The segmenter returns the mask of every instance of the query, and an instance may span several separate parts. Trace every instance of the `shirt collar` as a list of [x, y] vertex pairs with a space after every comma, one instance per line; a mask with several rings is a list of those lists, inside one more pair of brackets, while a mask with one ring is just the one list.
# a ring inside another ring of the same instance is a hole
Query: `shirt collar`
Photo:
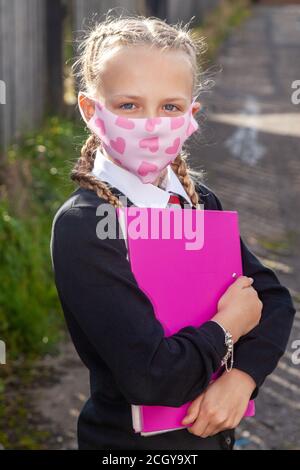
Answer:
[[167, 166], [167, 173], [164, 182], [165, 189], [160, 188], [150, 183], [143, 183], [136, 175], [121, 167], [109, 159], [101, 152], [99, 147], [96, 152], [93, 169], [91, 173], [98, 178], [108, 183], [119, 190], [137, 207], [150, 207], [163, 208], [167, 207], [170, 195], [169, 191], [179, 194], [184, 198], [191, 207], [192, 203], [180, 181], [170, 165]]

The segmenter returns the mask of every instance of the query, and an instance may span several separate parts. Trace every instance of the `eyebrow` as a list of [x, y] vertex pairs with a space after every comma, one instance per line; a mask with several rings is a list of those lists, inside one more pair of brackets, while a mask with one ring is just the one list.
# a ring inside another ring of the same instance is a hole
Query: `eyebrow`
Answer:
[[[118, 94], [117, 94], [113, 96], [116, 97], [120, 97], [133, 99], [137, 99], [142, 98], [141, 96], [137, 95]], [[181, 96], [177, 96], [179, 97], [173, 97], [165, 98], [164, 101], [171, 101], [182, 100], [186, 100], [186, 98]]]

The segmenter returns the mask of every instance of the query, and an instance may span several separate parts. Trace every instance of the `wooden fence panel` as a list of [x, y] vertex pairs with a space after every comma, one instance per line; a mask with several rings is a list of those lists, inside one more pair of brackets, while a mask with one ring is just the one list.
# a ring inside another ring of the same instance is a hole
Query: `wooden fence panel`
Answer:
[[24, 132], [32, 129], [39, 124], [43, 116], [45, 99], [45, 63], [46, 49], [45, 26], [45, 0], [0, 0], [0, 80], [4, 81], [6, 88], [6, 103], [0, 105], [0, 147], [3, 151], [12, 140], [19, 137]]

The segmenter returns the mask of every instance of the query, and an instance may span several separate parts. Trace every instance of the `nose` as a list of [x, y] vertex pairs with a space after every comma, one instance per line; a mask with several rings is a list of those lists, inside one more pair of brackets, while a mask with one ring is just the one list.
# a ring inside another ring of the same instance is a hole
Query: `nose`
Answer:
[[143, 117], [152, 119], [159, 116], [159, 112], [158, 108], [154, 105], [147, 105], [146, 107], [145, 105], [144, 113]]

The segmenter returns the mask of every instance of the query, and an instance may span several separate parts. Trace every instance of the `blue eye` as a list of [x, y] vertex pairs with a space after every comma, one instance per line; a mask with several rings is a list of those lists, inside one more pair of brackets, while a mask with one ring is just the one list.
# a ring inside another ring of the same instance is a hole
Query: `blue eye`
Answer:
[[125, 103], [120, 106], [123, 110], [124, 109], [133, 109], [131, 108], [122, 108], [124, 106], [130, 105], [129, 106], [134, 104], [132, 103]]
[[[120, 105], [120, 108], [126, 110], [134, 110], [133, 106], [135, 106], [134, 103], [128, 102]], [[179, 108], [176, 106], [172, 104], [168, 104], [164, 106], [167, 106], [173, 108], [171, 109], [166, 109], [166, 111], [172, 112], [179, 111]]]
[[[171, 106], [176, 108], [177, 111], [178, 109], [175, 105], [169, 104], [165, 105], [166, 106]], [[173, 111], [169, 109], [168, 109], [167, 111]]]

